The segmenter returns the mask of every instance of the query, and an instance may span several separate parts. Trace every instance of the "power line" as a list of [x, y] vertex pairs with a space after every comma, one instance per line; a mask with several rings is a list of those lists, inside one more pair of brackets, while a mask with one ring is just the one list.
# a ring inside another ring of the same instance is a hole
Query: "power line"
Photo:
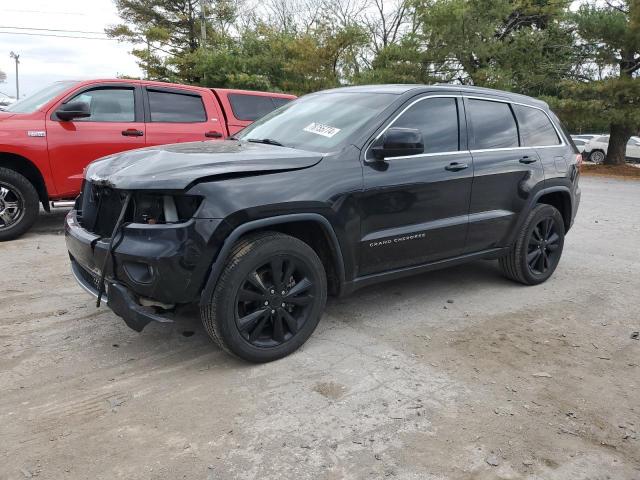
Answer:
[[67, 15], [86, 16], [86, 13], [74, 12], [62, 12], [38, 10], [18, 9], [4, 9], [5, 12], [29, 13], [37, 13], [51, 15]]
[[76, 36], [68, 35], [63, 35], [39, 33], [15, 32], [0, 31], [0, 34], [17, 35], [35, 36], [44, 37], [72, 38], [79, 39], [101, 40], [104, 41], [118, 41], [117, 39], [101, 37]]
[[74, 33], [93, 34], [97, 34], [106, 35], [106, 32], [92, 31], [69, 30], [63, 29], [36, 28], [34, 27], [24, 27], [4, 26], [0, 26], [0, 28], [10, 29], [15, 30], [31, 30], [36, 31], [57, 32]]

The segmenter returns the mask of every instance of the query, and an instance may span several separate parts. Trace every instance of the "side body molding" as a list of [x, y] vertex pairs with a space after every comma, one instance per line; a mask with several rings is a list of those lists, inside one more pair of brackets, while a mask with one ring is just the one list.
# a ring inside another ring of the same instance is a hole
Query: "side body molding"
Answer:
[[241, 225], [234, 229], [225, 240], [219, 253], [214, 261], [207, 281], [200, 297], [200, 306], [204, 305], [205, 300], [211, 296], [230, 252], [233, 246], [240, 237], [245, 234], [258, 229], [271, 226], [302, 221], [313, 221], [321, 224], [323, 230], [327, 233], [337, 261], [337, 270], [341, 289], [345, 282], [344, 263], [342, 253], [338, 239], [332, 226], [327, 218], [317, 213], [303, 213], [299, 214], [289, 214], [265, 218], [248, 222]]

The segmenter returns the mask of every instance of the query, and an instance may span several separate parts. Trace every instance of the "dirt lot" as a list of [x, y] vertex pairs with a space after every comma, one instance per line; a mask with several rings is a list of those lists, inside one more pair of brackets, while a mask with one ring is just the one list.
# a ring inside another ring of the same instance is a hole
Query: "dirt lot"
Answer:
[[96, 311], [91, 299], [76, 286], [70, 274], [60, 225], [65, 212], [42, 217], [37, 229], [18, 241], [0, 244], [0, 478], [93, 479], [349, 479], [372, 478], [424, 479], [640, 479], [640, 341], [631, 337], [640, 327], [640, 182], [591, 177], [582, 179], [583, 201], [577, 222], [568, 237], [563, 259], [554, 277], [544, 285], [526, 288], [502, 279], [494, 262], [482, 262], [373, 287], [344, 299], [331, 301], [318, 330], [300, 352], [278, 362], [255, 367], [230, 358], [213, 346], [195, 317], [170, 325], [151, 325], [141, 334], [133, 332], [104, 307]]

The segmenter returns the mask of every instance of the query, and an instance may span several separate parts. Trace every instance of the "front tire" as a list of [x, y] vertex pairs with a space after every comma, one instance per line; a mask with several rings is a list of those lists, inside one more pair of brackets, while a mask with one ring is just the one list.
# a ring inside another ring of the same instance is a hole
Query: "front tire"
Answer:
[[12, 240], [20, 236], [30, 229], [37, 219], [39, 211], [39, 200], [38, 195], [34, 187], [25, 177], [11, 169], [4, 168], [0, 168], [0, 241]]
[[545, 204], [539, 204], [533, 208], [527, 217], [517, 237], [515, 244], [507, 255], [499, 260], [500, 267], [506, 277], [526, 285], [535, 285], [546, 281], [554, 272], [560, 260], [564, 243], [565, 230], [563, 218], [560, 213], [555, 207]]
[[308, 339], [315, 329], [324, 310], [327, 294], [326, 276], [324, 268], [318, 256], [310, 246], [296, 238], [276, 232], [265, 232], [247, 236], [234, 246], [225, 267], [207, 304], [201, 308], [201, 317], [206, 330], [213, 340], [226, 351], [247, 361], [259, 363], [272, 361], [288, 355], [296, 350]]

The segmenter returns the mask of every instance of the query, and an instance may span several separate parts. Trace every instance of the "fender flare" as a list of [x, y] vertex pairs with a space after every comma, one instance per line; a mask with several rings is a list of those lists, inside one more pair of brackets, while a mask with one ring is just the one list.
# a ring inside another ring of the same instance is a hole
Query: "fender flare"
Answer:
[[200, 305], [203, 307], [205, 299], [210, 298], [221, 274], [229, 254], [235, 243], [241, 236], [254, 230], [266, 227], [288, 223], [303, 221], [313, 221], [320, 224], [324, 231], [328, 234], [329, 240], [336, 256], [338, 278], [341, 289], [345, 282], [345, 277], [344, 262], [341, 248], [336, 234], [331, 224], [327, 218], [322, 215], [315, 213], [301, 213], [299, 214], [289, 214], [259, 219], [242, 224], [235, 228], [226, 238], [218, 254], [213, 262], [208, 278], [200, 296]]

